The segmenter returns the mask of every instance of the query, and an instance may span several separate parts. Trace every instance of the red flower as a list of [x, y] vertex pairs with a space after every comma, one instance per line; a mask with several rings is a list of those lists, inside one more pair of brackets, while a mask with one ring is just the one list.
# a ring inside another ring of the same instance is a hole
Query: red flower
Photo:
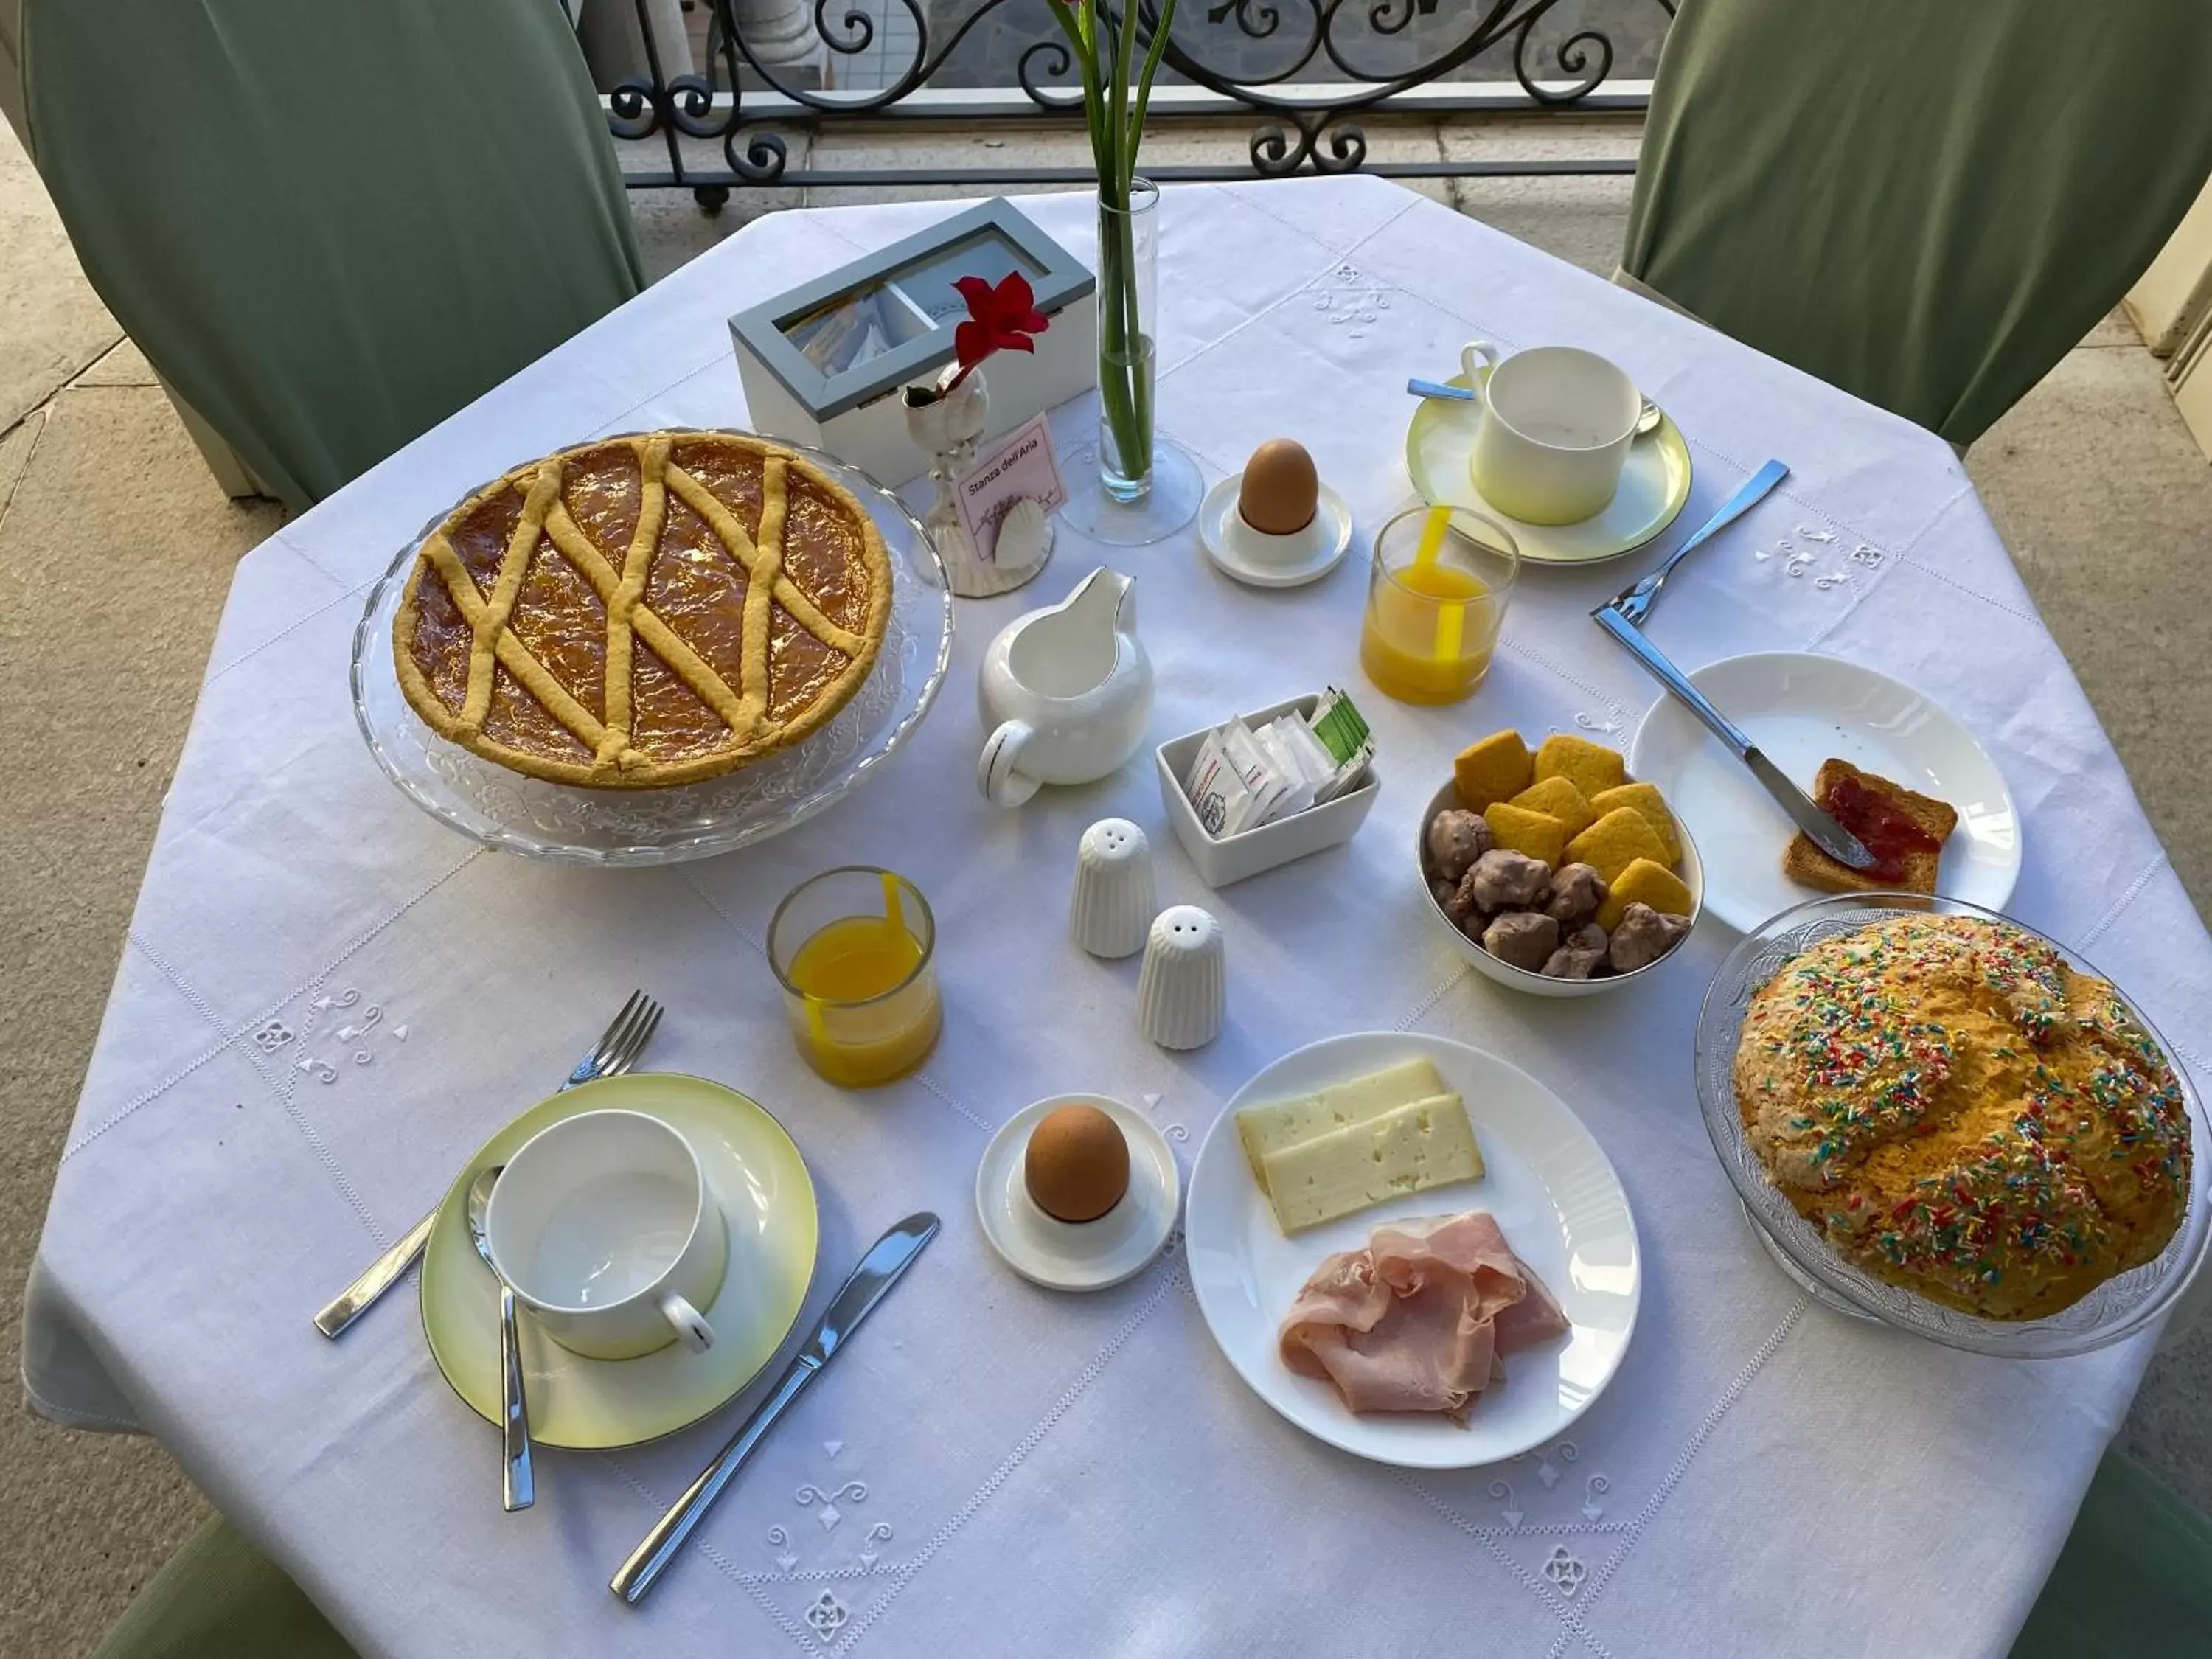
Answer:
[[968, 306], [970, 319], [956, 326], [954, 342], [959, 372], [945, 389], [947, 396], [986, 358], [1000, 349], [1033, 352], [1033, 336], [1049, 328], [1049, 318], [1036, 308], [1031, 284], [1017, 270], [995, 286], [975, 275], [960, 278], [953, 284]]

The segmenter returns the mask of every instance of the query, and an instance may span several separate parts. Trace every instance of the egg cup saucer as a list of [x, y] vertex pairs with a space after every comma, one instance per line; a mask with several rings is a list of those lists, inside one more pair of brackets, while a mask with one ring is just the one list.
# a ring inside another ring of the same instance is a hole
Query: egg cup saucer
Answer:
[[[975, 1182], [977, 1210], [985, 1237], [1015, 1273], [1037, 1285], [1056, 1290], [1095, 1291], [1121, 1284], [1142, 1271], [1166, 1244], [1178, 1216], [1181, 1180], [1173, 1152], [1162, 1132], [1136, 1109], [1103, 1095], [1072, 1094], [1047, 1098], [1024, 1108], [1002, 1126], [984, 1151]], [[1130, 1154], [1129, 1188], [1112, 1210], [1092, 1222], [1064, 1223], [1043, 1212], [1029, 1195], [1023, 1172], [1029, 1137], [1048, 1113], [1069, 1104], [1091, 1104], [1109, 1114], [1123, 1132]]]
[[1315, 517], [1301, 530], [1281, 537], [1255, 531], [1242, 519], [1238, 506], [1243, 476], [1240, 472], [1219, 481], [1207, 493], [1198, 514], [1199, 538], [1211, 562], [1223, 573], [1248, 586], [1291, 587], [1316, 580], [1334, 569], [1349, 549], [1352, 518], [1345, 500], [1326, 484], [1320, 485]]

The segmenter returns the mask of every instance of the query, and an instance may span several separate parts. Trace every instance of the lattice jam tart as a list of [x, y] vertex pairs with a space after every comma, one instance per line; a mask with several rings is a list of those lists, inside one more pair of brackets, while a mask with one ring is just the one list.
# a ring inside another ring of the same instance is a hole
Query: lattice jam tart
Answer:
[[887, 628], [892, 599], [890, 562], [878, 529], [857, 499], [805, 459], [760, 438], [705, 431], [665, 431], [583, 444], [519, 468], [468, 497], [423, 541], [394, 623], [394, 654], [399, 683], [411, 707], [442, 737], [489, 761], [536, 778], [592, 787], [636, 789], [691, 782], [726, 773], [799, 741], [830, 720], [868, 678]]

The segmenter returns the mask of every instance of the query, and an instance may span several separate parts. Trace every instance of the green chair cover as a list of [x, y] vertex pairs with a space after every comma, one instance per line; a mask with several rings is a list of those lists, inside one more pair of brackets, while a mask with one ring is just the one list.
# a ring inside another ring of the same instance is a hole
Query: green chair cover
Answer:
[[167, 383], [240, 453], [263, 484], [295, 511], [310, 505], [641, 289], [641, 268], [606, 123], [558, 0], [27, 0], [22, 67], [33, 155], [93, 286]]
[[2212, 1653], [2212, 1523], [2151, 1474], [2115, 1450], [2100, 1466], [2058, 1560], [2011, 1651], [2011, 1659], [2167, 1659]]
[[95, 1650], [91, 1659], [354, 1659], [354, 1651], [290, 1579], [224, 1521], [209, 1522], [162, 1567]]
[[1641, 151], [1622, 263], [1626, 276], [1719, 330], [1964, 445], [1976, 438], [2085, 337], [2147, 267], [2212, 173], [2212, 6], [2203, 0], [1683, 0], [1664, 44]]

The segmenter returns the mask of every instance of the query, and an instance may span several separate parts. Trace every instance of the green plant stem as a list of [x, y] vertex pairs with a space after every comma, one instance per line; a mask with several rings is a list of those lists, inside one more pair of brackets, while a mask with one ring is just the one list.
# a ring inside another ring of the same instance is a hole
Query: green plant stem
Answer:
[[1129, 180], [1133, 181], [1135, 159], [1143, 135], [1143, 128], [1152, 85], [1167, 43], [1176, 12], [1176, 0], [1163, 0], [1141, 71], [1128, 138], [1130, 165]]
[[1098, 298], [1101, 354], [1100, 386], [1102, 416], [1111, 433], [1121, 473], [1131, 477], [1149, 476], [1152, 457], [1151, 398], [1145, 356], [1145, 319], [1139, 314], [1139, 276], [1136, 261], [1137, 229], [1126, 200], [1117, 207], [1107, 202], [1102, 187]]
[[1118, 180], [1125, 205], [1133, 182], [1137, 147], [1136, 137], [1128, 129], [1131, 70], [1133, 65], [1139, 0], [1122, 0], [1118, 48], [1112, 76], [1113, 106], [1109, 115], [1110, 132], [1115, 151], [1112, 159], [1113, 176]]
[[1140, 314], [1137, 230], [1131, 208], [1149, 95], [1172, 27], [1176, 0], [1163, 0], [1139, 69], [1136, 64], [1135, 44], [1143, 0], [1122, 0], [1117, 31], [1103, 36], [1097, 26], [1097, 0], [1047, 0], [1047, 8], [1067, 40], [1080, 69], [1101, 209], [1097, 304], [1101, 358], [1100, 386], [1103, 419], [1109, 432], [1122, 475], [1149, 477], [1152, 459], [1152, 389], [1148, 370], [1147, 317]]

